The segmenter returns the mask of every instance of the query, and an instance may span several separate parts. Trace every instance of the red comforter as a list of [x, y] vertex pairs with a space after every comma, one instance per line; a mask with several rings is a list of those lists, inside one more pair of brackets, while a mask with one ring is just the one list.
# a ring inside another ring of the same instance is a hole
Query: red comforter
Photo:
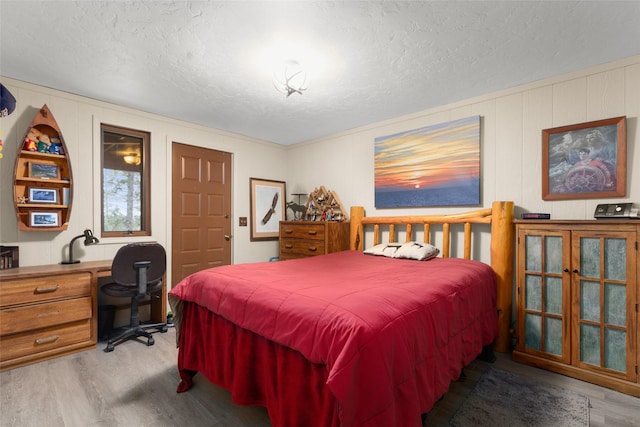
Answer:
[[170, 291], [170, 302], [179, 310], [179, 300], [197, 303], [239, 326], [280, 344], [298, 351], [311, 362], [326, 365], [328, 372], [327, 384], [337, 401], [342, 426], [420, 426], [420, 419], [447, 390], [451, 381], [457, 379], [463, 367], [479, 354], [483, 345], [491, 343], [497, 335], [496, 294], [495, 274], [490, 267], [480, 262], [438, 258], [427, 261], [406, 260], [372, 256], [354, 250], [291, 261], [224, 266], [201, 271], [186, 278]]

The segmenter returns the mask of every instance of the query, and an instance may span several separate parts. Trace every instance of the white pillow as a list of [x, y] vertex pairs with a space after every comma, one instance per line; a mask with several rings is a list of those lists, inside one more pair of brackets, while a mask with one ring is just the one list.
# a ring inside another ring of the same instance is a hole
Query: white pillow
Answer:
[[379, 244], [372, 247], [364, 251], [365, 254], [380, 256], [384, 256], [394, 258], [396, 251], [400, 248], [401, 244], [397, 243], [391, 243], [387, 244]]
[[420, 260], [427, 260], [439, 255], [439, 249], [432, 245], [413, 241], [414, 242], [380, 244], [366, 250], [363, 252], [366, 254], [396, 258]]
[[439, 253], [439, 249], [432, 245], [423, 243], [415, 242], [409, 242], [402, 244], [398, 250], [395, 253], [394, 258], [402, 258], [420, 260], [427, 260], [437, 256]]

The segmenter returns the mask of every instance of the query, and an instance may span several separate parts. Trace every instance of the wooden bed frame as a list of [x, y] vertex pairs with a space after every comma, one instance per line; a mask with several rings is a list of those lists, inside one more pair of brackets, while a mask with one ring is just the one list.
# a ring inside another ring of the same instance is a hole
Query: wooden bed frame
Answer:
[[415, 240], [416, 226], [422, 228], [425, 243], [430, 243], [433, 225], [442, 231], [441, 257], [450, 257], [451, 224], [464, 224], [464, 259], [471, 259], [472, 237], [473, 224], [491, 224], [491, 265], [497, 275], [497, 305], [499, 325], [499, 334], [493, 349], [501, 353], [510, 351], [513, 277], [514, 239], [514, 203], [510, 201], [495, 201], [490, 208], [455, 214], [419, 216], [364, 217], [364, 207], [352, 206], [350, 214], [350, 249], [362, 251], [364, 246], [365, 226], [373, 226], [373, 245], [380, 243], [382, 231], [388, 230], [388, 243], [396, 242], [397, 233], [405, 233], [405, 242]]
[[[284, 422], [293, 422], [310, 414], [322, 424], [336, 426], [340, 425], [339, 403], [327, 384], [329, 373], [324, 365], [310, 362], [298, 352], [254, 333], [199, 305], [197, 301], [186, 302], [175, 295], [169, 294], [169, 300], [173, 296], [174, 319], [177, 329], [180, 348], [178, 363], [181, 381], [177, 392], [184, 392], [193, 385], [193, 376], [199, 371], [212, 382], [229, 390], [238, 404], [266, 406], [277, 417], [273, 425]], [[472, 259], [472, 246], [486, 246], [479, 241], [472, 245], [472, 227], [477, 224], [483, 226], [475, 228], [476, 239], [491, 232], [491, 265], [497, 276], [496, 313], [499, 324], [498, 337], [494, 342], [493, 351], [509, 352], [512, 302], [514, 240], [513, 219], [514, 203], [509, 201], [493, 202], [492, 207], [458, 214], [418, 216], [365, 217], [363, 207], [352, 207], [350, 222], [350, 250], [362, 251], [366, 240], [369, 247], [372, 236], [374, 244], [379, 244], [383, 236], [389, 243], [422, 239], [426, 243], [437, 239], [442, 258], [452, 257], [451, 248], [461, 247], [454, 253], [463, 252], [462, 258]], [[417, 398], [401, 407], [428, 411], [427, 402], [418, 403]], [[486, 346], [495, 335], [493, 330], [488, 337], [482, 338], [482, 355], [491, 356], [491, 348]], [[185, 311], [196, 328], [182, 331]], [[279, 373], [286, 372], [305, 381], [286, 382]], [[440, 380], [438, 390], [432, 390], [430, 398], [439, 398], [444, 391]], [[276, 356], [268, 363], [255, 363], [266, 354]], [[463, 364], [477, 356], [466, 349]], [[211, 356], [202, 357], [212, 348], [224, 349]], [[492, 322], [492, 309], [487, 309], [483, 318]], [[474, 259], [479, 260], [481, 253], [485, 259], [487, 255], [476, 248]], [[183, 304], [194, 309], [183, 311]], [[306, 403], [302, 405], [292, 402], [298, 400]], [[286, 365], [286, 370], [273, 368]], [[349, 413], [348, 417], [355, 417], [355, 413]], [[301, 396], [310, 398], [299, 400]]]

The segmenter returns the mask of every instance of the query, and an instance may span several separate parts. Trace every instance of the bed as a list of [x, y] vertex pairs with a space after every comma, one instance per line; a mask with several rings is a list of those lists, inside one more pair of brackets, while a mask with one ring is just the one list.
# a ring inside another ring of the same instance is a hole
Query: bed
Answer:
[[[178, 392], [186, 391], [193, 386], [193, 377], [198, 372], [214, 383], [229, 390], [236, 404], [266, 406], [273, 426], [364, 426], [397, 427], [422, 426], [421, 415], [427, 413], [459, 376], [463, 368], [491, 344], [498, 352], [509, 350], [513, 249], [513, 202], [494, 202], [491, 208], [450, 215], [391, 217], [365, 217], [363, 207], [352, 207], [350, 221], [350, 250], [303, 259], [217, 267], [192, 274], [171, 290], [169, 296], [177, 331], [179, 383]], [[473, 237], [490, 232], [491, 266], [472, 259]], [[401, 247], [438, 250], [439, 256], [423, 261], [383, 253]], [[461, 258], [451, 257], [451, 246], [461, 247]], [[436, 234], [441, 238], [437, 249], [428, 242]], [[377, 250], [380, 257], [363, 253]]]

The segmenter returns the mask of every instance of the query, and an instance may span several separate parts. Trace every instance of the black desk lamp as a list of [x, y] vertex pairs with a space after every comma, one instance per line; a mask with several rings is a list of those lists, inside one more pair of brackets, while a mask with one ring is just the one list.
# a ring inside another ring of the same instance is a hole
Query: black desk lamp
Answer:
[[99, 239], [95, 237], [90, 229], [85, 229], [83, 234], [77, 236], [73, 238], [69, 244], [69, 256], [67, 261], [62, 261], [61, 264], [73, 264], [81, 262], [73, 259], [73, 247], [76, 240], [83, 237], [85, 238], [84, 243], [85, 246], [91, 245], [99, 243]]

